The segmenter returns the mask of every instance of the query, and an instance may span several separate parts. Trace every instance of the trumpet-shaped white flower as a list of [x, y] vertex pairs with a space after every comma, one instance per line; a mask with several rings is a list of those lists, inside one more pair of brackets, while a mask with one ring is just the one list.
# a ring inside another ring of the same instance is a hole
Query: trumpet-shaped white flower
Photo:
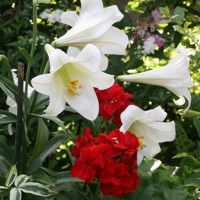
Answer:
[[[8, 108], [9, 112], [10, 112], [16, 115], [17, 115], [17, 104], [15, 100], [8, 96], [6, 100], [6, 104], [10, 107]], [[15, 74], [16, 70], [14, 68], [12, 71], [12, 74], [15, 86], [16, 85], [18, 85], [18, 79], [16, 73]], [[28, 87], [28, 98], [29, 98], [34, 90], [29, 84]], [[24, 86], [23, 90], [25, 90], [25, 82], [24, 80], [24, 85], [22, 86]]]
[[155, 155], [161, 151], [159, 144], [160, 143], [174, 140], [175, 138], [175, 124], [173, 121], [168, 123], [163, 121], [166, 117], [166, 112], [164, 112], [160, 106], [157, 107], [151, 110], [145, 111], [134, 105], [129, 105], [126, 109], [121, 115], [122, 127], [121, 125], [120, 130], [123, 132], [130, 131], [138, 137], [139, 143], [140, 145], [138, 149], [138, 165], [140, 164], [144, 156], [150, 159], [154, 157]]
[[86, 118], [90, 120], [94, 120], [97, 116], [99, 111], [99, 105], [97, 97], [93, 87], [101, 89], [105, 89], [111, 86], [114, 82], [113, 75], [109, 75], [101, 71], [99, 68], [101, 58], [101, 54], [98, 48], [92, 44], [88, 44], [76, 57], [72, 57], [68, 55], [59, 49], [55, 49], [50, 45], [46, 44], [45, 48], [48, 54], [50, 62], [50, 73], [37, 76], [33, 78], [31, 82], [33, 86], [37, 91], [50, 97], [50, 101], [49, 105], [45, 111], [47, 115], [55, 116], [62, 112], [65, 108], [66, 102], [74, 109]]
[[66, 34], [59, 38], [55, 40], [56, 46], [69, 46], [76, 47], [82, 49], [86, 44], [91, 43], [95, 45], [100, 49], [103, 54], [126, 54], [126, 47], [128, 43], [128, 38], [126, 34], [122, 31], [117, 28], [112, 26], [116, 22], [120, 21], [123, 17], [122, 13], [118, 10], [117, 6], [110, 6], [106, 8], [103, 7], [102, 0], [81, 0], [81, 7], [79, 15], [74, 11], [64, 12], [61, 16], [61, 22], [68, 25], [72, 27]]
[[161, 86], [166, 88], [180, 98], [178, 100], [174, 100], [174, 103], [178, 105], [183, 105], [185, 102], [185, 98], [187, 99], [188, 103], [186, 110], [190, 107], [191, 101], [191, 95], [188, 88], [190, 88], [193, 86], [193, 82], [191, 81], [190, 74], [188, 70], [189, 64], [189, 59], [187, 55], [186, 49], [182, 46], [179, 46], [176, 51], [181, 52], [173, 58], [168, 64], [162, 67], [144, 72], [136, 74], [126, 75], [122, 75], [117, 77], [118, 80], [142, 83], [154, 85]]

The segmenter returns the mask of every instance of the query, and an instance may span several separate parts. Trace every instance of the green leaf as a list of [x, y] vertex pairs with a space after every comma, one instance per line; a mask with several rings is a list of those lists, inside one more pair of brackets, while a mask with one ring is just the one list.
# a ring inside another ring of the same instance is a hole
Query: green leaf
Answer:
[[44, 115], [35, 114], [31, 113], [31, 115], [43, 118], [49, 120], [53, 121], [54, 122], [60, 127], [61, 127], [64, 132], [66, 133], [66, 130], [64, 125], [62, 121], [56, 117]]
[[26, 193], [30, 193], [34, 195], [39, 196], [47, 197], [53, 195], [57, 194], [56, 193], [56, 192], [43, 185], [39, 183], [33, 182], [28, 182], [24, 184], [23, 187], [20, 187], [20, 190]]
[[177, 6], [174, 11], [174, 19], [176, 23], [181, 24], [183, 23], [185, 17], [185, 13], [183, 9], [184, 8], [182, 8], [178, 6]]
[[193, 156], [189, 154], [184, 152], [184, 153], [177, 154], [177, 155], [173, 157], [173, 159], [187, 157], [185, 158], [189, 158], [195, 162], [195, 164], [196, 164], [200, 165], [200, 161]]
[[2, 142], [0, 142], [0, 157], [4, 157], [2, 158], [6, 159], [7, 162], [11, 164], [13, 160], [13, 152], [9, 146]]
[[12, 188], [10, 192], [10, 200], [21, 200], [22, 194], [21, 196], [21, 191], [17, 188]]
[[165, 7], [159, 7], [159, 9], [163, 16], [164, 15], [166, 17], [170, 17], [171, 15], [170, 14], [169, 7], [167, 6]]
[[17, 86], [13, 83], [7, 79], [3, 77], [3, 79], [0, 74], [0, 86], [4, 93], [8, 96], [14, 100], [15, 100], [15, 96], [17, 96]]
[[200, 136], [200, 120], [198, 118], [194, 118], [193, 121], [194, 124], [197, 131], [199, 138]]
[[33, 160], [40, 155], [46, 146], [48, 142], [49, 136], [49, 131], [46, 125], [43, 120], [44, 119], [38, 118], [38, 127], [37, 136], [34, 149], [33, 151], [33, 155], [32, 156], [31, 161]]
[[16, 178], [14, 183], [16, 187], [19, 187], [24, 185], [30, 178], [30, 177], [24, 174], [19, 175], [17, 178]]
[[29, 54], [24, 48], [18, 47], [18, 48], [20, 52], [28, 62], [31, 62], [31, 58]]
[[28, 166], [28, 174], [31, 174], [37, 171], [42, 164], [43, 162], [46, 158], [48, 156], [58, 148], [61, 144], [65, 142], [69, 139], [70, 139], [70, 136], [68, 135], [60, 135], [50, 140], [47, 145], [43, 152]]
[[134, 191], [126, 195], [124, 199], [127, 200], [145, 200], [152, 199], [152, 195], [154, 188], [150, 180], [146, 179], [143, 179], [143, 177], [141, 177], [141, 182], [139, 187]]
[[4, 157], [0, 156], [0, 171], [5, 177], [7, 175], [11, 167], [11, 165]]
[[18, 122], [17, 121], [17, 116], [14, 114], [10, 112], [2, 110], [0, 110], [0, 124], [10, 124]]
[[30, 101], [30, 112], [33, 113], [41, 113], [41, 111], [43, 111], [48, 104], [49, 102], [49, 97], [45, 95], [38, 93], [35, 91], [33, 91], [29, 99]]
[[39, 170], [33, 174], [32, 173], [32, 177], [33, 181], [42, 183], [52, 186], [54, 186], [54, 184], [51, 180], [49, 176], [43, 171], [41, 170]]
[[[18, 92], [17, 86], [12, 82], [6, 78], [4, 76], [0, 75], [0, 86], [3, 91], [4, 91], [6, 95], [10, 97], [14, 100], [16, 99], [15, 97], [17, 96]], [[23, 94], [23, 99], [26, 103], [27, 105], [29, 102], [28, 98], [24, 95]]]
[[168, 199], [177, 200], [192, 200], [192, 199], [189, 193], [186, 190], [185, 191], [183, 186], [173, 182], [164, 181], [156, 188], [158, 189], [154, 190], [152, 197], [152, 199], [159, 200], [170, 200]]
[[52, 176], [52, 179], [55, 184], [56, 185], [63, 184], [71, 182], [81, 182], [83, 181], [78, 178], [72, 177], [70, 171], [65, 171], [67, 172], [59, 172], [56, 174]]
[[17, 170], [16, 165], [13, 165], [10, 170], [7, 177], [5, 185], [6, 187], [10, 187], [13, 183], [15, 180], [18, 174]]

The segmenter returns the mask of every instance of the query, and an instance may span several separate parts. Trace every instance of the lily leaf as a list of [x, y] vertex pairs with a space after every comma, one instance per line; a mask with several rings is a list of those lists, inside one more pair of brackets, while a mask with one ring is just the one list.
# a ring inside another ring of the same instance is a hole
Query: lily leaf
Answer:
[[14, 114], [10, 112], [2, 110], [0, 110], [0, 124], [10, 124], [18, 122], [17, 121], [17, 116]]
[[32, 160], [33, 160], [39, 155], [40, 155], [46, 146], [48, 142], [49, 136], [49, 131], [47, 127], [43, 121], [43, 119], [39, 118], [38, 119], [38, 127], [37, 136], [34, 149], [33, 151], [33, 155], [31, 159]]
[[28, 170], [28, 174], [31, 174], [37, 171], [42, 164], [43, 162], [46, 158], [48, 156], [53, 152], [63, 143], [67, 141], [70, 137], [69, 135], [60, 135], [50, 140], [47, 145], [43, 152], [29, 165]]
[[62, 121], [56, 117], [44, 115], [35, 114], [31, 113], [31, 115], [43, 118], [49, 120], [53, 121], [54, 122], [60, 127], [61, 127], [64, 132], [66, 133], [66, 130], [64, 125]]

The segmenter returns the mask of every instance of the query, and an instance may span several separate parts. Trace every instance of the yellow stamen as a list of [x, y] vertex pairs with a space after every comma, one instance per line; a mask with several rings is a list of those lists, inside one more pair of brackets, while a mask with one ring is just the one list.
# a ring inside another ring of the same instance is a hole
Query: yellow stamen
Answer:
[[142, 150], [145, 146], [142, 142], [141, 140], [144, 139], [144, 136], [137, 136], [139, 144], [139, 145], [141, 149]]
[[73, 80], [68, 83], [70, 84], [66, 84], [67, 90], [71, 96], [78, 95], [80, 95], [82, 93], [79, 91], [79, 87], [80, 88], [78, 84], [79, 82], [79, 80]]

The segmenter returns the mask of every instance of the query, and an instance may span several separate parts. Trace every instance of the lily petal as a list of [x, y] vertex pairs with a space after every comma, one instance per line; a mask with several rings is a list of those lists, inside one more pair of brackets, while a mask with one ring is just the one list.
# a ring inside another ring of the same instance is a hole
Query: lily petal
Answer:
[[126, 52], [126, 46], [128, 43], [128, 38], [126, 34], [125, 34], [120, 30], [112, 26], [112, 27], [109, 28], [107, 32], [100, 37], [99, 36], [98, 40], [94, 41], [93, 44], [97, 46], [104, 54], [113, 54], [124, 55]]
[[75, 11], [70, 11], [62, 13], [61, 18], [61, 22], [70, 26], [74, 26], [75, 24], [79, 22], [79, 17]]
[[166, 88], [179, 97], [180, 101], [173, 101], [176, 103], [183, 105], [184, 101], [183, 100], [184, 96], [187, 100], [188, 101], [188, 105], [185, 111], [190, 107], [191, 101], [191, 95], [188, 88], [190, 88], [193, 86], [193, 82], [191, 81], [190, 74], [188, 70], [189, 64], [189, 59], [186, 53], [185, 54], [186, 50], [183, 46], [177, 49], [181, 49], [181, 52], [175, 57], [165, 66], [155, 69], [140, 73], [136, 74], [128, 75], [122, 75], [117, 77], [118, 80], [142, 83], [153, 85], [161, 86]]
[[81, 8], [80, 15], [81, 19], [83, 19], [92, 13], [94, 13], [98, 11], [98, 10], [102, 10], [103, 9], [103, 5], [102, 0], [81, 0]]
[[138, 155], [139, 155], [138, 159], [138, 164], [140, 164], [141, 160], [144, 156], [150, 159], [158, 153], [160, 152], [160, 148], [159, 143], [165, 142], [172, 141], [175, 139], [175, 124], [173, 121], [168, 123], [162, 121], [164, 120], [166, 116], [166, 112], [163, 111], [160, 106], [148, 111], [144, 111], [138, 107], [134, 105], [129, 105], [121, 115], [122, 126], [120, 127], [120, 131], [124, 132], [129, 131], [136, 135], [138, 138], [140, 143], [140, 147], [138, 150]]

